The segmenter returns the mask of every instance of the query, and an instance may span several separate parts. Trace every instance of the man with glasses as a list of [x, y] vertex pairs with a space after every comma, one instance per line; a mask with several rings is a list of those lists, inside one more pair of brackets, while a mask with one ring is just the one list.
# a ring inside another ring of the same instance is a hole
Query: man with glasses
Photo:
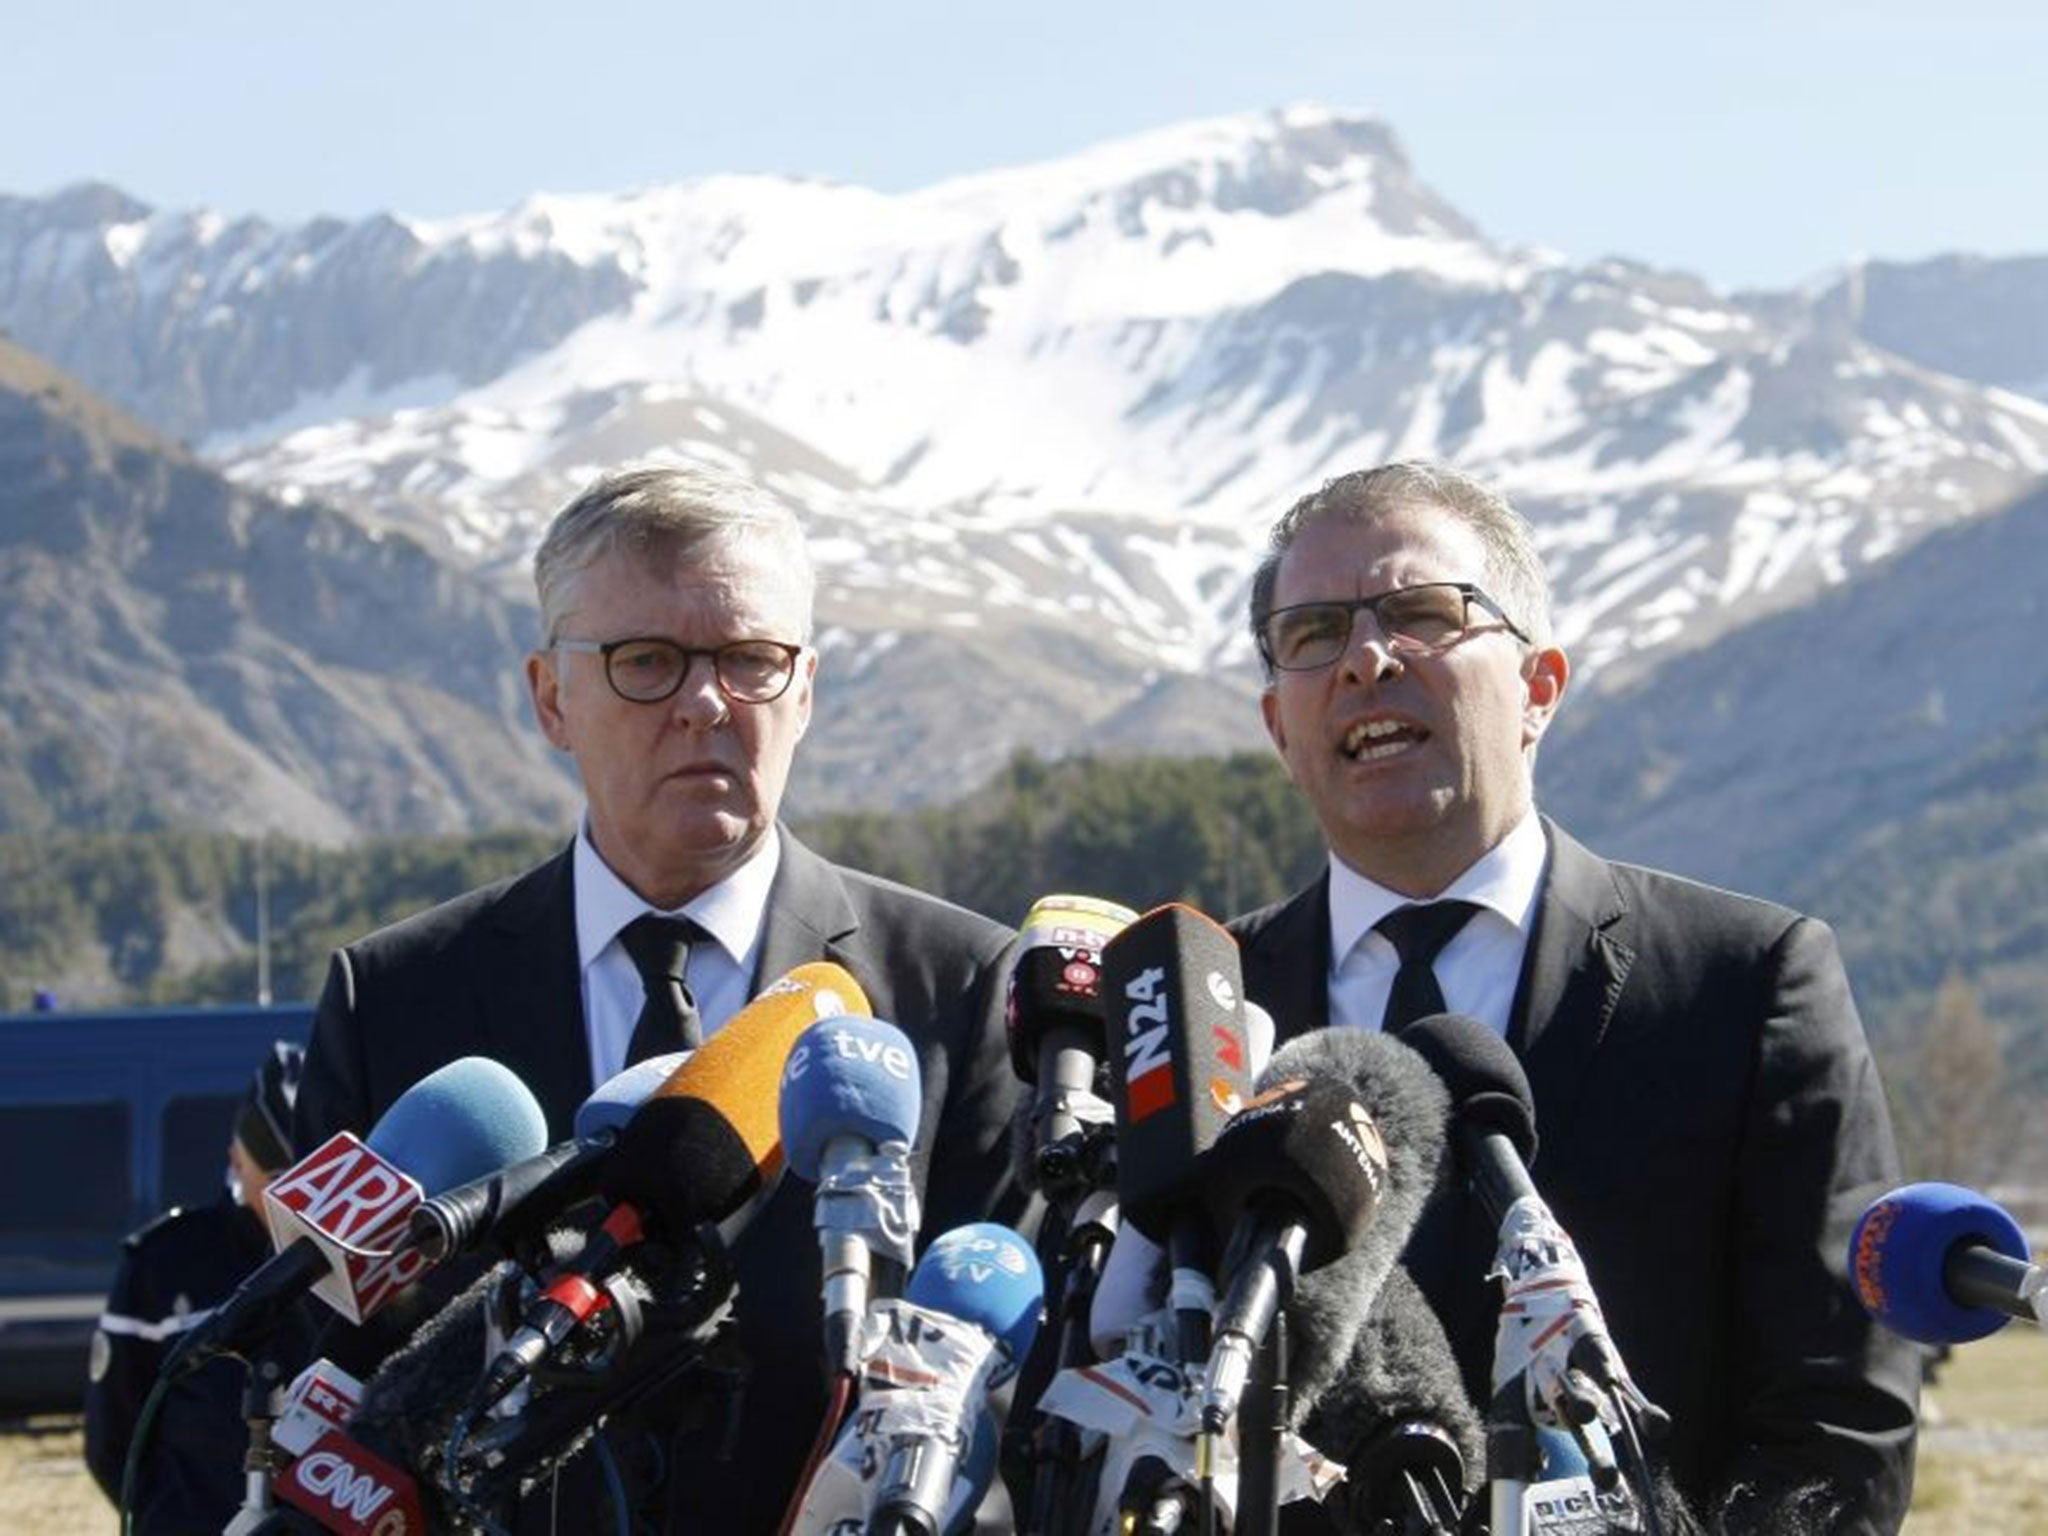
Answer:
[[[1866, 1320], [1842, 1273], [1854, 1217], [1899, 1175], [1884, 1100], [1831, 933], [1822, 923], [1776, 906], [1596, 857], [1533, 807], [1535, 749], [1567, 691], [1569, 663], [1551, 637], [1547, 584], [1524, 520], [1485, 487], [1444, 467], [1400, 462], [1334, 479], [1281, 517], [1254, 581], [1250, 620], [1267, 673], [1262, 716], [1289, 774], [1314, 810], [1331, 851], [1327, 870], [1303, 893], [1237, 921], [1247, 988], [1289, 1035], [1334, 1024], [1398, 1031], [1423, 1015], [1453, 1010], [1499, 1030], [1527, 1068], [1539, 1116], [1535, 1182], [1578, 1247], [1634, 1382], [1672, 1418], [1668, 1460], [1680, 1488], [1727, 1531], [1896, 1531], [1909, 1496], [1918, 1376], [1911, 1348]], [[1497, 1296], [1486, 1280], [1493, 1237], [1475, 1213], [1443, 1206], [1420, 1228], [1406, 1260], [1442, 1314], [1476, 1402], [1490, 1397]]]
[[[508, 1064], [539, 1096], [555, 1138], [568, 1136], [578, 1104], [626, 1063], [697, 1044], [768, 983], [805, 961], [834, 960], [855, 975], [875, 1009], [917, 1042], [925, 1094], [915, 1162], [925, 1181], [925, 1234], [978, 1218], [1016, 1219], [1005, 1136], [1015, 1092], [1000, 1021], [1013, 933], [961, 908], [825, 862], [776, 821], [796, 749], [810, 722], [819, 656], [812, 643], [813, 572], [794, 515], [766, 492], [717, 474], [677, 468], [638, 468], [604, 476], [555, 517], [535, 558], [542, 638], [524, 672], [546, 738], [574, 758], [588, 804], [573, 843], [534, 871], [443, 905], [338, 951], [319, 1007], [298, 1107], [300, 1145], [371, 1124], [406, 1087], [445, 1062], [474, 1053]], [[819, 1262], [808, 1186], [787, 1180], [738, 1241], [738, 1356], [722, 1380], [688, 1401], [680, 1434], [661, 1450], [673, 1530], [727, 1533], [774, 1530], [824, 1410]]]

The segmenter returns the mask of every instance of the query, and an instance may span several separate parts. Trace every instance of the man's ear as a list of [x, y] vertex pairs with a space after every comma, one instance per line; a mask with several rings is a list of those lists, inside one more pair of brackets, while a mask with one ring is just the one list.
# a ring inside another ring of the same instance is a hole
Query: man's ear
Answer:
[[1549, 646], [1535, 649], [1524, 663], [1525, 698], [1523, 711], [1522, 740], [1523, 747], [1532, 747], [1541, 739], [1562, 701], [1569, 683], [1570, 667], [1565, 653], [1559, 647]]
[[1269, 684], [1261, 691], [1260, 704], [1262, 719], [1269, 736], [1284, 762], [1286, 757], [1286, 741], [1285, 728], [1280, 715], [1276, 689]]
[[808, 730], [812, 718], [814, 702], [814, 685], [819, 662], [819, 652], [813, 647], [807, 645], [799, 659], [797, 675], [791, 686], [799, 692], [797, 723], [797, 739], [801, 740]]
[[567, 725], [560, 704], [560, 679], [554, 662], [548, 654], [537, 651], [528, 654], [524, 667], [537, 723], [550, 744], [565, 752], [572, 751]]

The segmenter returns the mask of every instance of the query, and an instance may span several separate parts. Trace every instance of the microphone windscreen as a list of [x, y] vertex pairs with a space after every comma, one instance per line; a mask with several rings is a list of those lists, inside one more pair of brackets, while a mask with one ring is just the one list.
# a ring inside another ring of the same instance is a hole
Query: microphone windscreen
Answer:
[[505, 1065], [483, 1057], [465, 1057], [447, 1064], [412, 1085], [390, 1105], [364, 1138], [369, 1148], [414, 1178], [430, 1196], [537, 1154], [549, 1146], [545, 1115], [529, 1088]]
[[1110, 939], [1103, 950], [1102, 982], [1117, 1122], [1117, 1191], [1124, 1219], [1162, 1243], [1173, 1212], [1191, 1198], [1196, 1160], [1250, 1093], [1251, 1077], [1240, 962], [1236, 943], [1225, 930], [1198, 911], [1176, 904], [1154, 909]]
[[1398, 1038], [1428, 1062], [1447, 1087], [1460, 1125], [1479, 1134], [1502, 1134], [1512, 1143], [1525, 1166], [1533, 1164], [1538, 1149], [1534, 1097], [1522, 1065], [1504, 1039], [1488, 1025], [1467, 1016], [1444, 1013], [1420, 1019], [1401, 1032]]
[[1396, 1265], [1426, 1205], [1443, 1184], [1450, 1165], [1447, 1137], [1449, 1096], [1442, 1082], [1413, 1050], [1378, 1032], [1340, 1026], [1300, 1035], [1277, 1050], [1262, 1079], [1266, 1084], [1303, 1079], [1339, 1087], [1367, 1111], [1378, 1131], [1386, 1167], [1371, 1224], [1341, 1256], [1300, 1279], [1292, 1309], [1294, 1321], [1293, 1377], [1296, 1393], [1311, 1405], [1355, 1352], [1360, 1330], [1385, 1285], [1401, 1274]]
[[1387, 1175], [1373, 1222], [1381, 1234], [1393, 1233], [1396, 1254], [1449, 1167], [1448, 1133], [1452, 1099], [1442, 1079], [1404, 1039], [1353, 1027], [1333, 1027], [1298, 1035], [1275, 1052], [1260, 1079], [1262, 1088], [1298, 1078], [1343, 1086], [1365, 1109], [1379, 1130]]
[[1306, 1228], [1307, 1239], [1300, 1265], [1304, 1274], [1319, 1268], [1357, 1246], [1372, 1223], [1386, 1178], [1387, 1156], [1381, 1133], [1368, 1111], [1341, 1084], [1298, 1079], [1285, 1081], [1249, 1102], [1224, 1128], [1202, 1159], [1194, 1190], [1216, 1232], [1230, 1232], [1247, 1212], [1274, 1205]]
[[1849, 1270], [1859, 1302], [1879, 1323], [1906, 1338], [1925, 1344], [1961, 1344], [1984, 1337], [2005, 1325], [2007, 1315], [1992, 1308], [1962, 1305], [1950, 1297], [1944, 1271], [1949, 1254], [1960, 1244], [1978, 1244], [2018, 1261], [2031, 1262], [2031, 1251], [2021, 1227], [2001, 1206], [1974, 1191], [1948, 1183], [1924, 1182], [1900, 1187], [1874, 1201], [1857, 1221], [1848, 1250]]
[[819, 1021], [805, 1030], [787, 1055], [779, 1095], [779, 1126], [787, 1163], [800, 1178], [817, 1183], [827, 1145], [839, 1137], [854, 1137], [872, 1147], [888, 1142], [913, 1143], [918, 1133], [922, 1104], [921, 1071], [912, 1041], [896, 1025], [875, 1019], [847, 1016]]
[[[1340, 1331], [1343, 1353], [1315, 1372], [1308, 1392], [1297, 1384], [1295, 1413], [1309, 1439], [1346, 1464], [1364, 1459], [1362, 1452], [1398, 1426], [1424, 1422], [1444, 1432], [1460, 1451], [1466, 1492], [1478, 1486], [1485, 1469], [1485, 1440], [1480, 1413], [1467, 1392], [1457, 1360], [1437, 1314], [1405, 1271], [1396, 1267], [1365, 1309]], [[1298, 1316], [1304, 1299], [1315, 1305], [1320, 1275], [1303, 1280], [1293, 1315]]]
[[577, 1110], [573, 1125], [573, 1136], [579, 1140], [585, 1140], [604, 1131], [619, 1129], [679, 1069], [688, 1056], [688, 1052], [673, 1052], [648, 1058], [615, 1074], [593, 1092]]
[[692, 1054], [624, 1125], [603, 1186], [610, 1200], [631, 1202], [671, 1233], [683, 1232], [704, 1221], [717, 1221], [735, 1212], [779, 1174], [783, 1160], [779, 1126], [779, 1082], [788, 1054], [799, 1036], [819, 1019], [869, 1012], [867, 998], [849, 972], [829, 961], [801, 964], [750, 1002]]
[[507, 1270], [495, 1265], [434, 1311], [402, 1346], [383, 1361], [365, 1384], [360, 1403], [347, 1428], [351, 1436], [373, 1452], [408, 1468], [420, 1468], [439, 1456], [456, 1414], [475, 1386], [484, 1365], [491, 1294]]
[[1006, 1031], [1013, 1069], [1023, 1083], [1037, 1084], [1039, 1042], [1048, 1029], [1062, 1022], [1081, 1026], [1099, 1045], [1105, 1029], [1100, 970], [1105, 943], [1137, 917], [1131, 908], [1086, 896], [1050, 895], [1040, 898], [1025, 916], [1007, 992]]
[[1024, 1360], [1035, 1341], [1040, 1324], [1044, 1294], [1044, 1275], [1033, 1248], [1011, 1229], [996, 1223], [976, 1222], [952, 1229], [934, 1240], [916, 1264], [904, 1290], [907, 1301], [976, 1324], [996, 1339], [1013, 1368]]

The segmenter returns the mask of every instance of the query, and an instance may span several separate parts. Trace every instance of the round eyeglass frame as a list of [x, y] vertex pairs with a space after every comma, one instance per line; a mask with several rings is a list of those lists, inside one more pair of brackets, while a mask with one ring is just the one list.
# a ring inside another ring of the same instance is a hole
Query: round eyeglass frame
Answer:
[[[616, 696], [627, 702], [653, 704], [667, 701], [685, 685], [698, 656], [710, 658], [720, 693], [731, 703], [768, 704], [783, 696], [791, 685], [804, 647], [793, 643], [763, 639], [740, 639], [715, 647], [687, 647], [662, 636], [630, 636], [611, 641], [555, 639], [549, 642], [548, 649], [601, 656], [607, 682]], [[637, 645], [655, 645], [679, 655], [682, 663], [672, 684], [657, 693], [635, 693], [623, 688], [614, 670], [614, 657], [620, 650]], [[771, 648], [784, 654], [785, 664], [780, 683], [771, 692], [754, 694], [735, 690], [726, 674], [726, 658], [734, 654], [757, 646]]]

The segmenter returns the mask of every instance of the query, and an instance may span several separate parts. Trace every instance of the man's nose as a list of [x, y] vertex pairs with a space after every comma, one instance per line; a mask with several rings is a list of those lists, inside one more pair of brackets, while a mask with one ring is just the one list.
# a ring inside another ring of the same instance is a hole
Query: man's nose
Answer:
[[1353, 612], [1351, 625], [1339, 663], [1347, 677], [1359, 681], [1377, 681], [1398, 672], [1402, 665], [1400, 657], [1392, 650], [1375, 614], [1367, 608]]
[[700, 653], [686, 657], [684, 677], [676, 692], [669, 701], [673, 712], [688, 723], [699, 728], [715, 726], [729, 714], [729, 706], [717, 677], [715, 659], [712, 655]]

